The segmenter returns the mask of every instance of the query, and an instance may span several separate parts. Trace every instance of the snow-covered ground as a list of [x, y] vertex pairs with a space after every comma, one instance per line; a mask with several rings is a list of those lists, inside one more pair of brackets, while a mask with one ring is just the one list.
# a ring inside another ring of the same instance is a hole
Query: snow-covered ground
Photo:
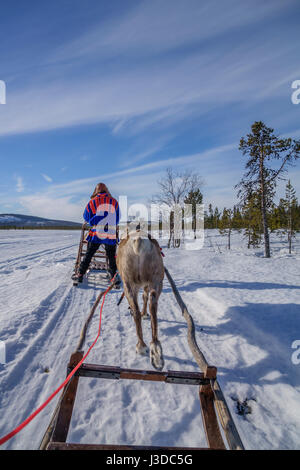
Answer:
[[[217, 231], [206, 231], [204, 248], [200, 250], [164, 249], [164, 261], [175, 281], [196, 325], [197, 342], [210, 363], [218, 367], [219, 380], [246, 449], [300, 449], [300, 365], [292, 362], [292, 343], [300, 338], [300, 236], [295, 243], [293, 255], [289, 255], [285, 241], [272, 234], [272, 259], [264, 259], [262, 248], [248, 250], [240, 234], [233, 234], [231, 251], [226, 250], [226, 238], [219, 235]], [[65, 378], [68, 360], [76, 346], [82, 326], [99, 291], [95, 273], [78, 288], [73, 288], [70, 278], [74, 265], [80, 233], [76, 231], [12, 231], [0, 231], [0, 340], [6, 344], [6, 365], [0, 365], [0, 437], [10, 431], [36, 409]], [[68, 438], [68, 442], [179, 446], [206, 446], [202, 425], [197, 387], [121, 380], [117, 381], [81, 378]], [[135, 355], [136, 340], [135, 327], [125, 300], [117, 307], [120, 291], [113, 291], [107, 298], [104, 306], [101, 337], [88, 358], [88, 362], [134, 368], [151, 369], [149, 358]], [[186, 325], [166, 279], [159, 303], [159, 335], [165, 356], [165, 369], [180, 370], [198, 370], [187, 344]], [[4, 445], [2, 449], [37, 449], [57, 402], [57, 397], [26, 428]], [[85, 351], [96, 337], [99, 314], [95, 314], [88, 335]], [[237, 414], [237, 400], [246, 401], [252, 412], [243, 416]], [[150, 322], [145, 320], [143, 324], [146, 341], [150, 342]]]

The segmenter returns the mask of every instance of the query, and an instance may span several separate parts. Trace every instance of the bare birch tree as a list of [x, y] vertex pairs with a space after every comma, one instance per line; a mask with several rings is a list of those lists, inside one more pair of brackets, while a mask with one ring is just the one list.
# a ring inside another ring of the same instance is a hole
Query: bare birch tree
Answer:
[[175, 211], [180, 205], [183, 210], [185, 200], [191, 192], [195, 192], [201, 188], [203, 184], [203, 180], [198, 173], [191, 170], [186, 170], [182, 172], [174, 171], [170, 166], [166, 170], [165, 176], [158, 181], [158, 185], [160, 189], [159, 193], [152, 197], [152, 202], [156, 204], [168, 206], [170, 210], [167, 215], [170, 229], [168, 247], [170, 247], [172, 241], [174, 247], [180, 247], [180, 239], [174, 234], [175, 220]]

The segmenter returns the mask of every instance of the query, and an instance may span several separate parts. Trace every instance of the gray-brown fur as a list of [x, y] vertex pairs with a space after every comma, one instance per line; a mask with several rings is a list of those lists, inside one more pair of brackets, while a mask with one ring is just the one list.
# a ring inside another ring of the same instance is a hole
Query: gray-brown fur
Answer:
[[[127, 234], [127, 238], [122, 240], [119, 246], [117, 256], [117, 266], [124, 285], [124, 292], [128, 302], [135, 321], [138, 342], [136, 346], [136, 351], [141, 354], [146, 354], [148, 349], [143, 339], [142, 324], [142, 318], [148, 317], [147, 310], [148, 301], [151, 320], [152, 336], [152, 341], [150, 344], [150, 358], [153, 366], [160, 371], [163, 367], [164, 363], [161, 345], [158, 339], [157, 314], [158, 300], [162, 290], [164, 271], [163, 261], [158, 243], [148, 235], [139, 231]], [[143, 308], [141, 313], [138, 303], [138, 295], [140, 288], [144, 288], [143, 297]]]

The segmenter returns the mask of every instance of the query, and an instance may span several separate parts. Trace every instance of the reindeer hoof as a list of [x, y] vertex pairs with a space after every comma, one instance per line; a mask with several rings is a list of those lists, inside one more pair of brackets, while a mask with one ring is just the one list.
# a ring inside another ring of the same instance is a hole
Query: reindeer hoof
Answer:
[[142, 320], [149, 320], [150, 318], [150, 317], [149, 313], [147, 313], [141, 316]]
[[145, 355], [145, 356], [149, 354], [149, 350], [147, 346], [146, 345], [142, 345], [138, 344], [136, 346], [136, 352], [141, 355]]
[[156, 342], [156, 343], [151, 342], [150, 345], [150, 357], [151, 363], [154, 368], [158, 370], [162, 370], [164, 366], [164, 360], [163, 356], [162, 349], [160, 342]]

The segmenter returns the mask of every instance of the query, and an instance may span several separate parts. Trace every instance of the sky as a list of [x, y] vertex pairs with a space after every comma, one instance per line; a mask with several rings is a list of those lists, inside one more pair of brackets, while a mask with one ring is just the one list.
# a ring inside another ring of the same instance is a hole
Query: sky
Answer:
[[[176, 171], [193, 170], [203, 177], [204, 203], [223, 208], [237, 203], [235, 186], [242, 177], [246, 159], [238, 149], [240, 138], [250, 132], [253, 122], [261, 120], [279, 136], [300, 138], [300, 105], [292, 102], [292, 82], [300, 79], [300, 2], [296, 0], [177, 0], [55, 0], [44, 2], [36, 0], [0, 0], [0, 80], [6, 85], [6, 104], [0, 104], [0, 213], [17, 213], [64, 220], [81, 221], [83, 210], [96, 184], [104, 181], [115, 197], [126, 195], [129, 203], [148, 203], [158, 190], [158, 181], [170, 166]], [[300, 166], [299, 162], [288, 174], [300, 200]], [[278, 186], [277, 199], [283, 195], [284, 181]]]

